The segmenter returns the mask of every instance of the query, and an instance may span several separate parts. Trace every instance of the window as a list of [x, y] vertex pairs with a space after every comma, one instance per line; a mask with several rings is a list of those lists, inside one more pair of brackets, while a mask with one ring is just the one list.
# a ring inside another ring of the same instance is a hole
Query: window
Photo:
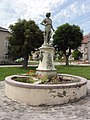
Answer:
[[8, 42], [9, 41], [5, 40], [4, 45], [7, 49], [8, 47]]
[[5, 60], [8, 59], [8, 53], [6, 52], [4, 52], [4, 58]]

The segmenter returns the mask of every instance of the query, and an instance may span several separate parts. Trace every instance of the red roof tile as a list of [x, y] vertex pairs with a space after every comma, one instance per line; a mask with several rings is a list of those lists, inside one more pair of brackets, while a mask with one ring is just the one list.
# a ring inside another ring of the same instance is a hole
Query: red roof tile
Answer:
[[83, 36], [83, 37], [82, 43], [86, 43], [85, 44], [89, 42], [90, 40], [90, 34]]

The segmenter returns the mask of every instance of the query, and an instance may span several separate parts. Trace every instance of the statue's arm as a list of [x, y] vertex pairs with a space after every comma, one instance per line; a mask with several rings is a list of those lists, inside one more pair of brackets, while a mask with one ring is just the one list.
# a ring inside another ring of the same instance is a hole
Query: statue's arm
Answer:
[[52, 19], [51, 21], [51, 28], [54, 32], [55, 31], [52, 24]]
[[45, 27], [45, 18], [41, 23], [41, 25], [44, 25]]
[[55, 31], [52, 25], [51, 23], [51, 27], [53, 31]]

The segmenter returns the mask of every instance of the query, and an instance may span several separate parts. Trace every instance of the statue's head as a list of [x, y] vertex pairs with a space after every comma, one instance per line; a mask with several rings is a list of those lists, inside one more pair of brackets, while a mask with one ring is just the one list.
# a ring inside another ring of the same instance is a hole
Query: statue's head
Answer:
[[46, 17], [50, 17], [51, 15], [51, 13], [49, 11], [47, 14], [46, 12]]

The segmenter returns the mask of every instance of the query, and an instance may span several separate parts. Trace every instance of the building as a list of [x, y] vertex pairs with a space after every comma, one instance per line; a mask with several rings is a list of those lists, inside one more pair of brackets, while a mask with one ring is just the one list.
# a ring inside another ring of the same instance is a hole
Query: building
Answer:
[[78, 49], [80, 50], [82, 54], [82, 58], [85, 62], [87, 59], [90, 63], [90, 32], [89, 34], [84, 36], [82, 42], [81, 47]]
[[8, 61], [8, 42], [7, 38], [10, 34], [8, 30], [4, 28], [0, 27], [0, 63], [4, 63], [4, 62]]

